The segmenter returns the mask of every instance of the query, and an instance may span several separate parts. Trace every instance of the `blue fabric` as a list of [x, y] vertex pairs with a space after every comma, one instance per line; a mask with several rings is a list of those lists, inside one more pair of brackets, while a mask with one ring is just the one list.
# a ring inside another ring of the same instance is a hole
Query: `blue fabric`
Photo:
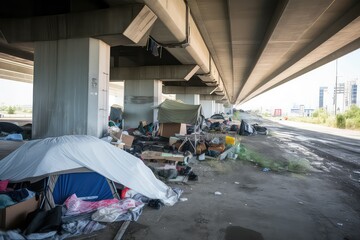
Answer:
[[55, 204], [63, 204], [68, 197], [75, 193], [76, 193], [77, 197], [84, 199], [82, 200], [97, 201], [107, 199], [112, 199], [113, 195], [109, 185], [105, 177], [95, 172], [89, 172], [85, 173], [76, 173], [66, 174], [60, 175], [55, 185], [53, 192], [53, 196]]
[[5, 208], [12, 205], [16, 204], [17, 203], [13, 201], [10, 196], [9, 196], [5, 194], [0, 194], [0, 209]]
[[23, 141], [23, 136], [20, 134], [10, 134], [6, 136], [5, 139], [5, 140], [12, 141]]

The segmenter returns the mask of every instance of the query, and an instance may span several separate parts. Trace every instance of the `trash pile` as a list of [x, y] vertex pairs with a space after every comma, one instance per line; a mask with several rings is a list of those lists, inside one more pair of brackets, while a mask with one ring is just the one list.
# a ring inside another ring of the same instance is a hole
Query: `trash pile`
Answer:
[[[5, 157], [0, 162], [0, 189], [0, 229], [9, 231], [0, 231], [0, 239], [14, 239], [51, 238], [62, 239], [88, 233], [105, 228], [106, 224], [117, 221], [137, 221], [145, 206], [159, 210], [162, 206], [171, 206], [180, 201], [187, 201], [187, 198], [180, 198], [182, 190], [178, 188], [172, 188], [164, 183], [183, 183], [189, 181], [196, 181], [200, 178], [189, 164], [195, 156], [200, 161], [209, 160], [237, 159], [238, 135], [268, 134], [267, 128], [255, 124], [251, 125], [242, 120], [240, 124], [220, 114], [215, 114], [209, 119], [204, 119], [201, 105], [190, 105], [167, 100], [158, 106], [158, 122], [154, 123], [140, 121], [137, 128], [124, 129], [122, 110], [120, 106], [112, 106], [108, 127], [108, 135], [101, 139], [90, 136], [66, 136], [26, 141], [16, 150]], [[1, 140], [22, 140], [23, 129], [15, 125], [0, 124]], [[14, 200], [20, 193], [21, 199]]]
[[13, 123], [9, 122], [0, 122], [0, 141], [22, 141], [25, 139], [31, 139], [31, 124], [27, 124], [21, 127]]
[[[61, 239], [87, 233], [104, 228], [107, 223], [117, 221], [136, 221], [141, 214], [144, 207], [149, 206], [157, 209], [164, 205], [171, 206], [177, 202], [182, 193], [181, 189], [171, 188], [158, 179], [148, 167], [138, 158], [100, 139], [90, 136], [63, 136], [29, 141], [0, 161], [0, 179], [7, 179], [0, 182], [1, 189], [0, 230], [19, 229], [0, 233], [0, 237], [7, 239], [57, 238]], [[14, 202], [10, 196], [22, 196], [19, 201]]]

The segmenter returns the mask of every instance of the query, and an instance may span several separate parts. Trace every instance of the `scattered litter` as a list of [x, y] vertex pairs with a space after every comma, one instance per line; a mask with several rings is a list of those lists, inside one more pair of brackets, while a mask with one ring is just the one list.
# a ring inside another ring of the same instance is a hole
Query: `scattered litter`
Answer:
[[229, 221], [229, 225], [232, 225], [231, 221], [230, 223]]
[[247, 206], [246, 202], [244, 205]]
[[338, 226], [343, 226], [343, 223], [337, 223]]
[[270, 168], [263, 168], [262, 171], [265, 172], [269, 172], [270, 170]]
[[203, 153], [198, 156], [198, 160], [201, 161], [205, 160], [205, 153]]
[[222, 193], [218, 191], [217, 191], [213, 194], [218, 195], [222, 195]]
[[233, 183], [239, 185], [241, 183], [237, 182], [235, 182]]
[[353, 171], [353, 173], [360, 174], [360, 171]]
[[182, 202], [188, 201], [188, 198], [180, 198], [179, 200]]
[[216, 137], [212, 139], [211, 142], [213, 144], [219, 144], [220, 142], [219, 138], [217, 137]]
[[301, 201], [297, 202], [302, 205], [305, 204]]

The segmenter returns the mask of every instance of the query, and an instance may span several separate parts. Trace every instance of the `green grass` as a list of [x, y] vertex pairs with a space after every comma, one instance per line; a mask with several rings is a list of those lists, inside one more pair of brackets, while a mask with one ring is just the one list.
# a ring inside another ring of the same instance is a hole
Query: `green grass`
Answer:
[[331, 127], [346, 129], [360, 130], [360, 109], [357, 105], [352, 105], [351, 107], [342, 114], [337, 114], [337, 116], [331, 116], [323, 109], [319, 109], [315, 111], [311, 117], [288, 117], [288, 120], [292, 121], [310, 123], [323, 125]]
[[296, 160], [290, 160], [287, 167], [287, 170], [291, 172], [298, 173], [305, 173], [310, 169], [310, 165], [308, 161], [303, 159], [298, 159]]
[[305, 173], [310, 169], [310, 165], [308, 161], [304, 159], [298, 159], [290, 160], [286, 162], [279, 162], [275, 160], [271, 159], [267, 156], [264, 156], [258, 153], [246, 148], [242, 145], [240, 145], [240, 149], [237, 153], [238, 155], [238, 159], [245, 161], [248, 161], [253, 163], [261, 168], [268, 168], [274, 171], [278, 172], [287, 171], [295, 173]]

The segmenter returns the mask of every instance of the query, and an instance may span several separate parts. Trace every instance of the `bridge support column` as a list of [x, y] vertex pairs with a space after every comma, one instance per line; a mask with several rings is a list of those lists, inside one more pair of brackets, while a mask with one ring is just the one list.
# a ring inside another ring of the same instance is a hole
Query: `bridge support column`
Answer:
[[215, 112], [215, 101], [213, 100], [200, 100], [200, 103], [202, 106], [204, 117], [207, 118], [211, 117]]
[[176, 94], [176, 99], [179, 100], [180, 100], [186, 104], [199, 105], [200, 103], [200, 95], [198, 94]]
[[80, 39], [73, 39], [50, 41], [35, 42], [34, 67], [33, 129], [33, 138], [41, 138], [65, 135], [86, 134], [101, 137], [107, 129], [108, 103], [108, 90], [110, 58], [110, 46], [100, 40], [89, 38], [84, 38]]
[[162, 81], [158, 80], [125, 80], [124, 93], [124, 110], [125, 128], [131, 128], [138, 127], [140, 121], [145, 120], [149, 123], [157, 121], [157, 114], [158, 110], [152, 107], [159, 105], [162, 101]]
[[218, 113], [223, 113], [224, 112], [224, 108], [223, 104], [219, 103], [215, 103], [215, 112]]

